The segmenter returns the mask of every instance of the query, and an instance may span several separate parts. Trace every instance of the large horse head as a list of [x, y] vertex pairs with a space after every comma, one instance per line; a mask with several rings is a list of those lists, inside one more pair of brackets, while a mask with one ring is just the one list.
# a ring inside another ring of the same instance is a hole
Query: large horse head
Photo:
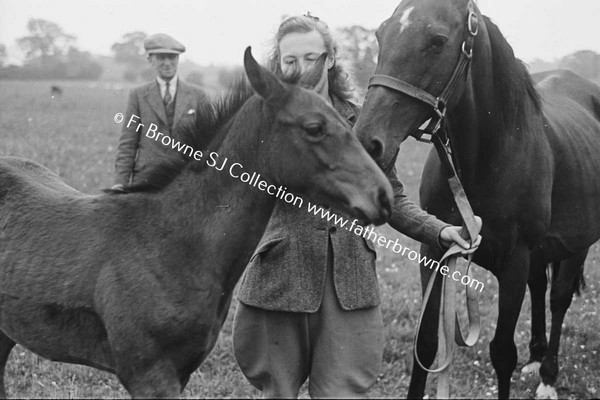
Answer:
[[259, 156], [266, 165], [261, 170], [271, 173], [270, 179], [296, 193], [333, 206], [366, 223], [383, 223], [391, 214], [392, 190], [388, 180], [354, 135], [347, 121], [312, 88], [324, 78], [326, 55], [322, 55], [310, 72], [301, 78], [299, 84], [289, 84], [281, 81], [272, 73], [257, 63], [247, 48], [244, 59], [245, 71], [252, 86], [263, 102], [263, 110], [269, 117], [268, 131], [262, 132], [260, 138], [262, 143]]
[[478, 38], [485, 35], [481, 16], [472, 0], [405, 0], [397, 7], [392, 16], [380, 25], [376, 33], [380, 48], [377, 69], [371, 81], [361, 114], [355, 128], [360, 140], [379, 164], [386, 166], [393, 161], [401, 143], [409, 136], [418, 132], [420, 127], [428, 124], [429, 131], [434, 130], [440, 121], [455, 105], [467, 86], [466, 79], [474, 47]]

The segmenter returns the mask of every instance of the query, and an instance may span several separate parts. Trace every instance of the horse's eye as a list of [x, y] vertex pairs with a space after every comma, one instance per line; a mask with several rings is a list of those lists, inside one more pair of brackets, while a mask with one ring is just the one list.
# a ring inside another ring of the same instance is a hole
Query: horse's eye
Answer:
[[431, 47], [439, 50], [447, 43], [448, 39], [446, 36], [441, 35], [437, 35], [431, 39]]
[[319, 123], [315, 123], [308, 125], [303, 128], [309, 136], [314, 137], [319, 137], [323, 135], [324, 133], [323, 125]]

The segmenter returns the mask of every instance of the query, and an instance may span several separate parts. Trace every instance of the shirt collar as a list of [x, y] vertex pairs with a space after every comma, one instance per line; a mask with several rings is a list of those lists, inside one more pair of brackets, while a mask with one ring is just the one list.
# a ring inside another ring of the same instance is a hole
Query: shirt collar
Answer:
[[[175, 88], [177, 87], [178, 79], [178, 75], [176, 74], [169, 82], [170, 86], [169, 84], [170, 90], [171, 88]], [[166, 86], [166, 81], [158, 76], [156, 78], [158, 83], [160, 87], [164, 89]]]

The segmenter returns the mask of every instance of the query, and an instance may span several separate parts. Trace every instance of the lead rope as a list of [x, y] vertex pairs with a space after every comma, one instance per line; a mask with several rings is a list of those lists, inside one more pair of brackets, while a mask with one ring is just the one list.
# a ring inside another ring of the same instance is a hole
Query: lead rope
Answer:
[[[463, 347], [472, 347], [477, 341], [480, 334], [480, 322], [479, 311], [476, 293], [470, 286], [466, 286], [468, 325], [468, 334], [466, 339], [464, 338], [456, 309], [456, 282], [452, 279], [442, 278], [438, 331], [438, 367], [434, 369], [426, 368], [421, 361], [418, 355], [418, 338], [423, 318], [433, 287], [437, 274], [433, 273], [430, 278], [423, 298], [423, 302], [414, 339], [414, 356], [416, 361], [423, 370], [432, 373], [438, 373], [437, 388], [437, 398], [449, 398], [449, 384], [450, 368], [453, 357], [455, 343]], [[477, 225], [474, 214], [455, 169], [451, 154], [451, 150], [448, 143], [444, 143], [439, 135], [435, 135], [433, 141], [439, 156], [449, 175], [448, 182], [458, 209], [464, 222], [462, 236], [467, 236], [473, 244], [477, 238], [480, 229]], [[457, 260], [464, 248], [455, 243], [443, 256], [439, 265], [446, 265], [449, 269], [448, 275], [452, 276], [456, 270]], [[470, 269], [472, 261], [472, 253], [467, 257], [468, 263], [465, 275], [471, 278]]]

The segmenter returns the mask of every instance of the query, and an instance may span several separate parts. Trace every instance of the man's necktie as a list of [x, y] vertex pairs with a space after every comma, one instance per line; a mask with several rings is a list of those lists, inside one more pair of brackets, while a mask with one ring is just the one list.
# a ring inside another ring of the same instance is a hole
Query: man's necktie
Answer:
[[166, 89], [164, 97], [164, 104], [167, 105], [171, 102], [172, 98], [172, 97], [169, 90], [169, 82], [166, 82]]

